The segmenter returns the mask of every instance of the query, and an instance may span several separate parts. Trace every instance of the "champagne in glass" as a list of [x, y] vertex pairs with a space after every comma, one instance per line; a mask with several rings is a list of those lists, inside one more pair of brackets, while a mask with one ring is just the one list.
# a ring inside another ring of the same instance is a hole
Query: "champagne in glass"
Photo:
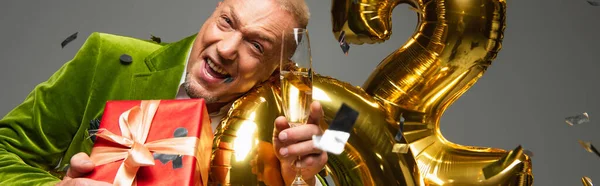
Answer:
[[296, 68], [298, 69], [285, 70], [281, 71], [281, 81], [282, 101], [286, 107], [284, 110], [286, 116], [292, 128], [293, 127], [306, 123], [309, 115], [310, 109], [310, 105], [312, 101], [312, 84], [310, 74], [310, 69], [302, 68]]
[[[282, 101], [284, 113], [291, 127], [295, 127], [306, 123], [310, 113], [310, 105], [312, 102], [312, 60], [310, 50], [310, 44], [307, 30], [300, 28], [292, 28], [294, 29], [284, 31], [282, 37], [281, 59], [280, 68], [281, 92]], [[301, 173], [302, 165], [299, 156], [296, 165], [296, 176], [292, 184], [294, 186], [308, 185], [303, 179]]]

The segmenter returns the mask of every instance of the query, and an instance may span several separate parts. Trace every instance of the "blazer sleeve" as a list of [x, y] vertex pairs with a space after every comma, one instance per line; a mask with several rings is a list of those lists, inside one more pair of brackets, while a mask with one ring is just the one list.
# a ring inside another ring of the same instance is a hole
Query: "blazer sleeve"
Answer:
[[87, 39], [74, 58], [65, 64], [46, 81], [37, 85], [21, 104], [16, 107], [0, 120], [0, 185], [54, 185], [61, 180], [49, 173], [58, 165], [80, 127], [87, 102], [90, 95], [101, 44], [99, 33], [92, 33]]

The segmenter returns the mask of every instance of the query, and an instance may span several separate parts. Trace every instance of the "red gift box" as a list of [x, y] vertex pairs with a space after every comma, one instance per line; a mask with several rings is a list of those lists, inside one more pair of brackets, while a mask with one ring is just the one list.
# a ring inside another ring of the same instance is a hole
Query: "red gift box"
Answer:
[[92, 160], [97, 166], [87, 177], [95, 180], [108, 182], [117, 185], [131, 185], [133, 181], [138, 185], [207, 185], [213, 139], [213, 135], [209, 116], [203, 99], [188, 99], [186, 100], [173, 100], [123, 101], [108, 101], [105, 108], [91, 156]]

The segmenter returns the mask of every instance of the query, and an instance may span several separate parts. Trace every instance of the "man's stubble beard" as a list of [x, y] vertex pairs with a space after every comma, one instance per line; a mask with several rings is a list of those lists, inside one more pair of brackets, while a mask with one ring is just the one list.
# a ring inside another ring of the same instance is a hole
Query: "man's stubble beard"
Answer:
[[183, 84], [185, 90], [187, 94], [190, 98], [200, 98], [204, 99], [207, 104], [214, 103], [216, 103], [219, 99], [219, 98], [215, 96], [211, 96], [207, 95], [204, 93], [200, 92], [197, 88], [190, 85], [190, 80], [192, 75], [188, 72], [187, 71], [185, 80]]

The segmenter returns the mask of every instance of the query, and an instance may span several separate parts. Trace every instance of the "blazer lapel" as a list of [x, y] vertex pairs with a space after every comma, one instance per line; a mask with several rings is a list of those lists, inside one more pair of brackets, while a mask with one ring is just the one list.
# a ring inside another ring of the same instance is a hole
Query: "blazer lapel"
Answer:
[[195, 34], [179, 41], [162, 47], [148, 56], [145, 61], [149, 71], [140, 72], [133, 75], [132, 86], [131, 84], [132, 90], [129, 97], [133, 100], [166, 99], [174, 99], [178, 90], [181, 77], [185, 67], [186, 57], [191, 46], [197, 35]]

